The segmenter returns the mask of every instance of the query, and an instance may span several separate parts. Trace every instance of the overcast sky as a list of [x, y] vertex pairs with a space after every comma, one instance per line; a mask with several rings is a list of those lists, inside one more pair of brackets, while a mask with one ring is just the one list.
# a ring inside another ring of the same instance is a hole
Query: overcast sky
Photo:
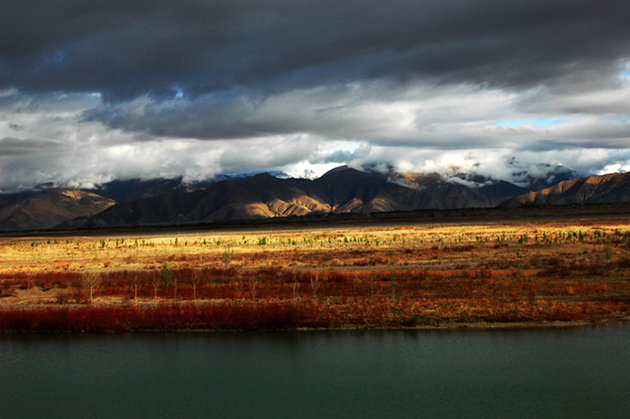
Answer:
[[0, 2], [0, 189], [5, 192], [31, 189], [45, 181], [64, 186], [87, 187], [114, 179], [184, 176], [188, 180], [204, 179], [219, 173], [283, 170], [291, 174], [320, 173], [339, 165], [391, 164], [398, 169], [418, 172], [447, 171], [451, 166], [509, 180], [520, 170], [541, 170], [537, 163], [564, 165], [585, 175], [630, 170], [630, 2], [626, 0], [360, 0], [7, 0]]

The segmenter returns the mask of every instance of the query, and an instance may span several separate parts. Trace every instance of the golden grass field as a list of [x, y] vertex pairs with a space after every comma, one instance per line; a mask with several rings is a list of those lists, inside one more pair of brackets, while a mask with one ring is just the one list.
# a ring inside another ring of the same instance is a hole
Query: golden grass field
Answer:
[[[460, 327], [573, 324], [623, 318], [630, 314], [630, 222], [622, 216], [579, 219], [435, 224], [315, 226], [311, 228], [291, 226], [256, 230], [245, 227], [232, 231], [129, 233], [98, 235], [56, 235], [36, 237], [6, 237], [0, 240], [0, 330], [145, 330]], [[74, 312], [88, 314], [88, 320], [67, 320]]]

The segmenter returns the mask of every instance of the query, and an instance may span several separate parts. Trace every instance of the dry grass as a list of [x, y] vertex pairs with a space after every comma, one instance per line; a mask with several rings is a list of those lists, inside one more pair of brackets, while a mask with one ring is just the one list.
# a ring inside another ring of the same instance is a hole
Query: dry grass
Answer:
[[[302, 314], [289, 321], [283, 316], [282, 327], [401, 327], [408, 326], [501, 323], [507, 324], [592, 321], [627, 316], [630, 310], [630, 223], [616, 217], [578, 220], [558, 220], [523, 223], [494, 223], [355, 227], [192, 233], [169, 235], [150, 234], [91, 237], [71, 236], [65, 237], [15, 238], [0, 241], [0, 319], [15, 310], [38, 312], [43, 308], [81, 310], [98, 308], [152, 310], [164, 305], [190, 306], [190, 310], [221, 306], [236, 310], [288, 305]], [[220, 323], [180, 323], [174, 322], [171, 328], [225, 328]], [[159, 280], [165, 264], [174, 272], [172, 281]], [[85, 277], [100, 278], [86, 289]], [[10, 326], [5, 321], [4, 330], [29, 330]], [[243, 321], [238, 328], [258, 328]], [[127, 328], [152, 328], [145, 323]], [[263, 322], [265, 328], [273, 328], [273, 322]], [[165, 329], [158, 321], [153, 328]]]

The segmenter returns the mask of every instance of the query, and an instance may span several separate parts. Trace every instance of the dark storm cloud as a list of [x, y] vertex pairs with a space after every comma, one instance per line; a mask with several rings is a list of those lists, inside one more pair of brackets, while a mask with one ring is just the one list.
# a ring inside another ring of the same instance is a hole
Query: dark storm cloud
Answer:
[[110, 127], [133, 132], [145, 132], [154, 136], [164, 136], [198, 138], [241, 138], [259, 135], [261, 131], [249, 126], [243, 122], [255, 109], [259, 99], [250, 95], [243, 96], [233, 95], [219, 96], [221, 97], [205, 96], [200, 100], [168, 102], [150, 101], [143, 101], [130, 103], [126, 102], [90, 109], [83, 114], [82, 122], [101, 122]]
[[24, 156], [41, 155], [47, 153], [51, 153], [62, 150], [63, 146], [55, 142], [43, 140], [23, 140], [9, 137], [0, 139], [0, 156]]
[[130, 1], [41, 0], [37, 1], [5, 1], [0, 4], [0, 88], [14, 87], [28, 92], [99, 92], [113, 101], [149, 94], [157, 98], [173, 98], [180, 92], [193, 96], [244, 86], [273, 94], [277, 90], [359, 80], [389, 78], [401, 81], [416, 77], [431, 77], [446, 81], [462, 81], [507, 87], [550, 83], [570, 73], [575, 79], [596, 67], [600, 74], [618, 69], [621, 60], [630, 56], [630, 3], [617, 0], [422, 1], [367, 2], [362, 0], [260, 1], [253, 0], [233, 1], [138, 0]]

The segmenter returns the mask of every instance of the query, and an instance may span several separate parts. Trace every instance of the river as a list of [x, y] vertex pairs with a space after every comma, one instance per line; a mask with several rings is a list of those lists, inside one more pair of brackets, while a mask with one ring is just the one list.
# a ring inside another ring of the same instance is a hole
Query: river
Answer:
[[626, 417], [630, 411], [630, 323], [613, 323], [594, 326], [563, 329], [418, 331], [317, 332], [123, 334], [0, 334], [0, 416], [8, 418], [360, 418], [557, 417], [584, 418]]

